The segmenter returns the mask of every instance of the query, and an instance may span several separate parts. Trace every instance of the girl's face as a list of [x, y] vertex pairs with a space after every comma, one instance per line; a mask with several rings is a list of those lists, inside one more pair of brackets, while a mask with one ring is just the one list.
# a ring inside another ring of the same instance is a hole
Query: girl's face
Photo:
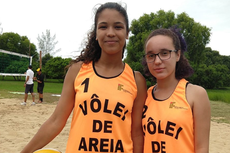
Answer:
[[[179, 61], [180, 57], [180, 51], [176, 51], [178, 52], [169, 52], [169, 56], [170, 55], [168, 59], [162, 60], [156, 55], [155, 59], [153, 62], [147, 63], [148, 68], [151, 74], [158, 80], [159, 80], [171, 77], [175, 78], [175, 74], [176, 62]], [[145, 48], [145, 54], [147, 54], [151, 56], [151, 54], [157, 54], [162, 51], [169, 50], [175, 50], [175, 47], [174, 47], [172, 38], [162, 35], [158, 35], [150, 38], [147, 42]], [[162, 54], [162, 58], [164, 56], [163, 52]]]
[[97, 39], [102, 51], [102, 55], [103, 53], [110, 54], [114, 54], [118, 53], [122, 55], [123, 48], [127, 38], [128, 40], [128, 31], [126, 28], [126, 24], [124, 16], [120, 13], [114, 9], [104, 9], [99, 15], [97, 24], [96, 35], [96, 39]]

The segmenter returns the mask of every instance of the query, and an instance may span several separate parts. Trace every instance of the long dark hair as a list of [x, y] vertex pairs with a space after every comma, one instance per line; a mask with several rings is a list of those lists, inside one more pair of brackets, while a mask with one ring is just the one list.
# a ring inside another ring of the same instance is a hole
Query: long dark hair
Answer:
[[[120, 5], [120, 4], [113, 2], [110, 2], [103, 4], [97, 9], [96, 10], [94, 20], [94, 24], [92, 28], [92, 31], [88, 33], [88, 40], [87, 40], [85, 48], [84, 47], [80, 54], [76, 59], [71, 61], [69, 66], [68, 67], [74, 63], [81, 61], [84, 63], [88, 63], [92, 61], [96, 62], [97, 61], [98, 61], [101, 55], [101, 47], [100, 47], [98, 42], [96, 39], [96, 32], [98, 19], [101, 12], [106, 9], [114, 9], [121, 13], [124, 16], [126, 24], [127, 33], [128, 35], [129, 29], [129, 22], [127, 13], [125, 8]], [[123, 48], [123, 55], [126, 45], [126, 43]]]
[[[176, 26], [174, 26], [168, 29], [163, 29], [163, 28], [152, 31], [147, 38], [145, 42], [144, 49], [146, 46], [146, 44], [150, 38], [154, 37], [152, 36], [162, 35], [170, 37], [173, 41], [173, 44], [176, 50], [181, 50], [180, 59], [176, 64], [176, 68], [175, 77], [179, 80], [183, 78], [186, 78], [192, 75], [194, 71], [193, 70], [188, 61], [184, 55], [184, 52], [187, 51], [187, 45], [185, 40], [183, 36], [180, 32], [180, 29]], [[147, 65], [145, 58], [142, 59], [142, 64], [144, 68], [144, 72], [146, 76], [149, 76], [153, 78], [153, 81], [157, 80], [156, 79], [150, 72]]]

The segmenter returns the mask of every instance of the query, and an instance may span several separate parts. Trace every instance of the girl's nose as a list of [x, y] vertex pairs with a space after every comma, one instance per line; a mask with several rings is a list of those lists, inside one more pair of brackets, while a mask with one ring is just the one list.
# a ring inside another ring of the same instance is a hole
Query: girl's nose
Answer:
[[115, 36], [115, 33], [113, 28], [111, 27], [107, 29], [109, 30], [108, 31], [107, 36], [111, 37]]
[[159, 55], [160, 54], [156, 55], [154, 62], [156, 64], [158, 64], [162, 62], [162, 61], [159, 56]]

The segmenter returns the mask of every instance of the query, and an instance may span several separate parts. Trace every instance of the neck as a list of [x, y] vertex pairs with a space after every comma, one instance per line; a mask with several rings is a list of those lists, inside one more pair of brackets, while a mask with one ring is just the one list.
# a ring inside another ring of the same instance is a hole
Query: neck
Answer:
[[179, 79], [178, 81], [175, 77], [173, 78], [169, 78], [160, 80], [159, 78], [157, 81], [157, 88], [155, 89], [160, 89], [165, 90], [173, 88], [174, 89], [177, 85], [179, 81]]
[[95, 69], [99, 75], [106, 77], [111, 77], [116, 76], [121, 73], [124, 69], [124, 64], [121, 60], [119, 61], [110, 61], [104, 60], [100, 60], [94, 64]]
[[154, 94], [155, 98], [163, 100], [169, 98], [172, 94], [174, 91], [179, 81], [180, 80], [177, 80], [174, 76], [174, 79], [167, 79], [157, 80], [157, 83], [155, 87]]
[[110, 68], [122, 67], [123, 69], [124, 64], [122, 60], [122, 59], [121, 55], [116, 54], [112, 55], [102, 54], [100, 58], [95, 64], [98, 65], [105, 67]]

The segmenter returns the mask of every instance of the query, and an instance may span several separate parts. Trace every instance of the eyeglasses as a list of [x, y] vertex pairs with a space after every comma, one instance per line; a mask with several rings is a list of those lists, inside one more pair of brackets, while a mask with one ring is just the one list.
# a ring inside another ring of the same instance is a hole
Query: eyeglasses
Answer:
[[152, 53], [148, 53], [144, 55], [145, 58], [147, 63], [150, 63], [155, 61], [157, 55], [163, 62], [163, 60], [167, 60], [167, 59], [171, 58], [171, 52], [177, 52], [177, 50], [167, 50], [165, 49], [156, 54]]

